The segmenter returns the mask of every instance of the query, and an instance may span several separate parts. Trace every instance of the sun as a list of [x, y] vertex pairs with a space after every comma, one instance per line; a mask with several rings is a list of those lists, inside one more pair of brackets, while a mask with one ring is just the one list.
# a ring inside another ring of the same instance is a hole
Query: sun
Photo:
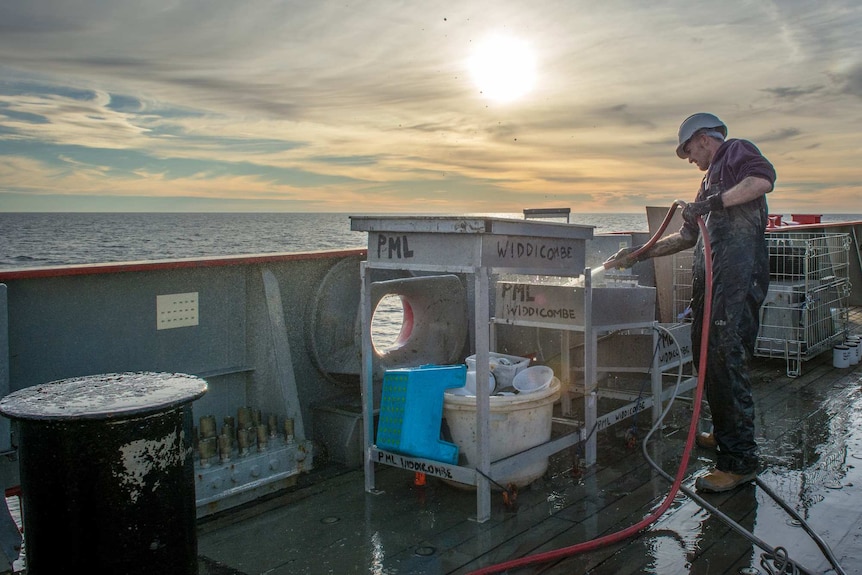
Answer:
[[536, 65], [533, 51], [526, 42], [513, 36], [496, 34], [488, 37], [477, 45], [468, 62], [468, 67], [475, 83], [484, 97], [501, 102], [511, 101], [522, 97], [533, 89], [536, 76]]

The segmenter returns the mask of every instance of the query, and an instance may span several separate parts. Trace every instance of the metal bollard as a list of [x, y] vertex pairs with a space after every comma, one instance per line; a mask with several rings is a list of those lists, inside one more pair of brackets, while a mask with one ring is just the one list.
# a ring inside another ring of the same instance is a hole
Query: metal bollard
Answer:
[[206, 381], [190, 375], [142, 372], [79, 377], [30, 387], [15, 392], [0, 400], [0, 413], [16, 421], [19, 429], [19, 460], [28, 575], [41, 575], [72, 572], [139, 574], [166, 573], [197, 575], [198, 571], [191, 402], [206, 393]]

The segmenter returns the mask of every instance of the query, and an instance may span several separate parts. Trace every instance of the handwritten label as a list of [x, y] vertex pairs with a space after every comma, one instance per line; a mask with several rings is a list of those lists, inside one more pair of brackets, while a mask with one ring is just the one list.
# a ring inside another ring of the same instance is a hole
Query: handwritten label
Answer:
[[569, 308], [558, 308], [552, 309], [521, 305], [505, 305], [503, 317], [513, 319], [527, 319], [531, 318], [550, 319], [578, 319], [580, 315], [576, 310]]
[[[680, 360], [682, 355], [682, 359], [688, 359], [691, 355], [690, 338], [678, 340], [679, 346], [678, 348], [672, 336], [664, 331], [659, 331], [659, 358], [658, 356], [659, 365], [663, 366]], [[683, 334], [677, 334], [678, 337]]]
[[381, 451], [377, 451], [377, 461], [383, 464], [400, 467], [404, 469], [410, 470], [448, 479], [453, 479], [452, 469], [444, 464], [417, 460], [386, 452]]
[[596, 421], [596, 427], [598, 431], [603, 430], [624, 420], [644, 410], [646, 406], [643, 400], [639, 399], [633, 404], [624, 408], [620, 409], [605, 417], [601, 418]]
[[497, 256], [501, 259], [511, 259], [534, 258], [547, 261], [562, 260], [574, 260], [575, 256], [575, 251], [571, 245], [550, 244], [536, 241], [514, 240], [497, 240]]
[[378, 234], [377, 241], [377, 259], [408, 259], [413, 258], [414, 253], [409, 247], [408, 235], [402, 235], [390, 236], [383, 234]]
[[571, 295], [574, 290], [550, 290], [545, 286], [499, 282], [498, 287], [498, 301], [499, 317], [514, 320], [522, 319], [543, 320], [578, 320], [583, 314], [574, 307], [575, 302]]
[[530, 302], [535, 301], [535, 297], [532, 296], [530, 292], [532, 285], [527, 284], [501, 283], [500, 286], [500, 298], [506, 300], [511, 298], [511, 301]]

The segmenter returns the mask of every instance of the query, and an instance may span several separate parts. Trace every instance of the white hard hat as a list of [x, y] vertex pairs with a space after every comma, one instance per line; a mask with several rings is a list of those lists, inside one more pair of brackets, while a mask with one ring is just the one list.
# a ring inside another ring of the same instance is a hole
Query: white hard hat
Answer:
[[696, 113], [685, 119], [680, 126], [678, 134], [679, 144], [676, 150], [678, 157], [685, 159], [686, 155], [684, 151], [684, 147], [696, 132], [703, 129], [712, 129], [717, 131], [725, 137], [727, 136], [727, 126], [716, 116], [709, 113]]

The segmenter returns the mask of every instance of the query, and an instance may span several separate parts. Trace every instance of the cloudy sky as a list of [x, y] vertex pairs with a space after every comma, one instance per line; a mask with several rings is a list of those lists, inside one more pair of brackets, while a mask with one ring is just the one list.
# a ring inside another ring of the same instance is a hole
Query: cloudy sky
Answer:
[[702, 173], [674, 154], [679, 123], [692, 112], [711, 111], [728, 123], [730, 136], [753, 140], [777, 168], [779, 179], [769, 203], [773, 212], [862, 213], [862, 4], [857, 0], [676, 0], [372, 1], [339, 0], [5, 0], [0, 11], [0, 211], [281, 211], [371, 213], [519, 212], [526, 207], [569, 207], [578, 212], [642, 212], [644, 206], [693, 198]]

